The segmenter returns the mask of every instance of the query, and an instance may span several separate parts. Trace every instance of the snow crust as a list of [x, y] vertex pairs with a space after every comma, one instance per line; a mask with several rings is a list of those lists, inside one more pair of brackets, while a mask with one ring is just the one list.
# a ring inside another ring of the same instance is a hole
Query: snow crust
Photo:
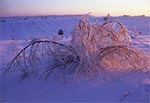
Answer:
[[[135, 76], [133, 75], [129, 78], [124, 79], [120, 78], [115, 79], [110, 81], [100, 80], [85, 80], [77, 81], [70, 80], [64, 82], [62, 78], [56, 78], [52, 76], [45, 82], [36, 78], [29, 78], [20, 83], [18, 81], [18, 77], [14, 74], [4, 75], [3, 73], [5, 65], [14, 57], [16, 53], [17, 53], [26, 45], [33, 41], [38, 40], [53, 39], [54, 36], [56, 36], [59, 29], [64, 29], [64, 36], [62, 40], [58, 42], [66, 43], [70, 40], [72, 35], [70, 35], [73, 29], [82, 17], [80, 16], [48, 16], [44, 19], [39, 16], [37, 17], [20, 17], [0, 18], [0, 20], [5, 20], [5, 22], [0, 22], [0, 87], [0, 102], [5, 102], [9, 103], [16, 102], [14, 103], [29, 102], [35, 102], [44, 103], [49, 102], [47, 103], [54, 102], [99, 102], [97, 103], [112, 102], [116, 103], [123, 102], [131, 102], [150, 103], [150, 75], [147, 73], [143, 74], [142, 72]], [[131, 38], [134, 40], [132, 45], [145, 51], [150, 58], [150, 17], [110, 17], [109, 20], [117, 20], [123, 23], [130, 30], [135, 30], [139, 32], [136, 38]], [[103, 17], [89, 17], [93, 22], [97, 21], [104, 22]], [[27, 20], [24, 19], [27, 18]]]

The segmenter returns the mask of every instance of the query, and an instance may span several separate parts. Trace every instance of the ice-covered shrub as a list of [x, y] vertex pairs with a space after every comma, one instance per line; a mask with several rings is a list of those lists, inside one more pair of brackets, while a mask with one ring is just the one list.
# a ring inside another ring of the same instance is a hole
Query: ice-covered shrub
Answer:
[[28, 20], [27, 16], [26, 18], [25, 16], [24, 20]]
[[82, 18], [74, 29], [72, 33], [72, 40], [70, 41], [70, 45], [66, 45], [56, 42], [47, 40], [45, 41], [40, 40], [33, 42], [22, 49], [8, 65], [7, 71], [14, 70], [20, 73], [21, 78], [23, 79], [26, 77], [34, 75], [38, 75], [45, 78], [49, 77], [52, 73], [56, 73], [61, 74], [65, 79], [66, 75], [71, 75], [74, 77], [82, 77], [89, 78], [97, 76], [101, 77], [110, 76], [110, 72], [122, 73], [130, 71], [136, 71], [134, 72], [142, 71], [146, 71], [149, 66], [149, 61], [144, 52], [134, 47], [130, 46], [130, 44], [132, 41], [127, 29], [124, 25], [117, 21], [108, 21], [102, 24], [98, 23], [93, 23], [86, 19], [87, 18]]
[[104, 17], [104, 21], [108, 21], [108, 20], [110, 16], [110, 14], [106, 14], [108, 15]]
[[80, 62], [77, 68], [76, 72], [81, 71], [87, 72], [87, 75], [92, 74], [94, 74], [95, 71], [99, 73], [106, 70], [107, 71], [128, 71], [137, 70], [142, 71], [148, 67], [149, 62], [145, 54], [140, 50], [129, 45], [132, 41], [130, 36], [128, 33], [128, 29], [119, 22], [117, 21], [109, 21], [103, 24], [96, 23], [96, 24], [90, 22], [83, 18], [73, 32], [72, 45], [75, 50], [80, 58]]
[[61, 29], [58, 30], [58, 35], [63, 35], [64, 33], [65, 32]]
[[1, 20], [1, 22], [6, 22], [6, 20]]

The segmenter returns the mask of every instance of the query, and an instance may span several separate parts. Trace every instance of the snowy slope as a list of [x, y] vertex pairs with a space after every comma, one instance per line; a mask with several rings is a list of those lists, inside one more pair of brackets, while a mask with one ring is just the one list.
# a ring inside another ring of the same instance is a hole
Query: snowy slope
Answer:
[[39, 17], [25, 17], [21, 19], [19, 17], [14, 19], [13, 21], [13, 18], [1, 18], [0, 21], [5, 20], [5, 22], [1, 22], [0, 25], [1, 29], [0, 36], [1, 37], [0, 39], [3, 40], [15, 38], [16, 39], [23, 39], [31, 37], [49, 37], [57, 33], [59, 29], [63, 29], [66, 35], [70, 33], [76, 24], [79, 20], [80, 17], [73, 18], [72, 16], [67, 17], [67, 16], [58, 17], [56, 16], [49, 16], [45, 18]]
[[[67, 37], [65, 40], [71, 39], [71, 32], [78, 22], [82, 16], [46, 16], [44, 17], [38, 16], [36, 17], [19, 17], [1, 18], [0, 21], [5, 20], [5, 22], [0, 22], [0, 68], [1, 66], [0, 77], [1, 82], [0, 98], [1, 102], [5, 102], [9, 103], [16, 102], [20, 103], [23, 102], [38, 102], [42, 103], [49, 102], [47, 103], [54, 102], [95, 102], [100, 103], [109, 102], [113, 102], [115, 103], [123, 101], [141, 103], [150, 103], [150, 80], [147, 74], [140, 73], [137, 75], [132, 75], [126, 79], [118, 78], [114, 80], [109, 81], [101, 80], [73, 80], [64, 82], [62, 78], [56, 78], [52, 76], [45, 82], [36, 78], [32, 77], [27, 79], [20, 83], [18, 82], [18, 78], [16, 74], [3, 75], [4, 64], [11, 60], [18, 51], [26, 45], [30, 43], [33, 38], [41, 39], [46, 38], [50, 38], [54, 35], [56, 35], [59, 29], [63, 29]], [[124, 24], [131, 30], [135, 29], [141, 33], [136, 37], [138, 38], [133, 38], [134, 43], [133, 46], [140, 48], [144, 50], [150, 55], [150, 17], [111, 17], [110, 20], [116, 20], [120, 21]], [[94, 23], [97, 20], [104, 23], [103, 17], [90, 17]]]

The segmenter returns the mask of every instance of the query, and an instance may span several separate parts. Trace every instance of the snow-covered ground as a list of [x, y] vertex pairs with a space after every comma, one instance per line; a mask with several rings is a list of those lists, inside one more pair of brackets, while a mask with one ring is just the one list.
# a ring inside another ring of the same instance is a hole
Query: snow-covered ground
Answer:
[[[18, 51], [33, 40], [44, 39], [51, 39], [55, 34], [56, 36], [59, 29], [63, 29], [65, 37], [64, 41], [68, 41], [71, 37], [71, 33], [73, 29], [81, 18], [81, 16], [44, 16], [46, 17], [39, 16], [34, 17], [18, 17], [0, 18], [0, 69], [1, 67], [0, 76], [0, 102], [9, 103], [16, 102], [20, 103], [25, 102], [38, 102], [42, 103], [59, 102], [98, 102], [96, 103], [113, 102], [115, 103], [124, 101], [122, 102], [146, 103], [150, 103], [150, 76], [147, 74], [140, 73], [129, 77], [126, 75], [127, 78], [123, 79], [119, 78], [110, 81], [100, 80], [94, 80], [68, 81], [64, 83], [63, 79], [59, 78], [50, 77], [46, 82], [37, 78], [29, 78], [20, 83], [18, 82], [18, 78], [15, 74], [3, 75], [4, 66], [8, 62], [13, 58]], [[137, 39], [133, 38], [133, 46], [140, 48], [146, 52], [148, 57], [150, 53], [150, 17], [111, 17], [110, 20], [117, 20], [123, 23], [130, 30], [134, 31], [134, 30], [138, 31], [138, 34], [136, 38]], [[103, 17], [89, 17], [94, 22], [98, 21], [100, 22], [104, 22]]]

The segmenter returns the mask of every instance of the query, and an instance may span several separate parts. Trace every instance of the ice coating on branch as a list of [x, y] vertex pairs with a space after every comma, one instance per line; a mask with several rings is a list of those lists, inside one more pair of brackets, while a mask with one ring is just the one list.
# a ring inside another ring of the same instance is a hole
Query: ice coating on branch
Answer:
[[139, 72], [147, 72], [149, 67], [150, 62], [146, 55], [144, 51], [131, 46], [130, 45], [132, 41], [127, 29], [124, 25], [117, 21], [108, 21], [102, 24], [98, 23], [93, 23], [86, 19], [87, 18], [82, 18], [74, 29], [72, 33], [72, 40], [70, 41], [70, 45], [61, 44], [60, 42], [50, 40], [42, 41], [44, 40], [35, 41], [28, 45], [19, 52], [9, 64], [7, 70], [19, 71], [20, 75], [23, 79], [32, 75], [38, 75], [45, 78], [49, 77], [52, 73], [56, 73], [62, 74], [64, 79], [67, 75], [71, 75], [74, 77], [82, 77], [89, 78], [97, 76], [104, 78], [107, 76], [111, 77], [112, 75], [115, 76], [119, 74], [122, 75], [122, 74], [134, 71], [134, 73]]
[[78, 67], [77, 68], [77, 72], [82, 70], [88, 72], [88, 73], [94, 71], [102, 72], [102, 70], [113, 71], [122, 71], [126, 72], [128, 71], [137, 70], [142, 71], [149, 67], [149, 61], [144, 52], [136, 48], [132, 47], [129, 45], [132, 41], [127, 28], [121, 23], [117, 21], [109, 21], [102, 24], [98, 23], [92, 23], [84, 18], [80, 20], [80, 21], [76, 28], [74, 29], [73, 34], [72, 41], [72, 45], [75, 50], [79, 56], [80, 58], [80, 63]]

